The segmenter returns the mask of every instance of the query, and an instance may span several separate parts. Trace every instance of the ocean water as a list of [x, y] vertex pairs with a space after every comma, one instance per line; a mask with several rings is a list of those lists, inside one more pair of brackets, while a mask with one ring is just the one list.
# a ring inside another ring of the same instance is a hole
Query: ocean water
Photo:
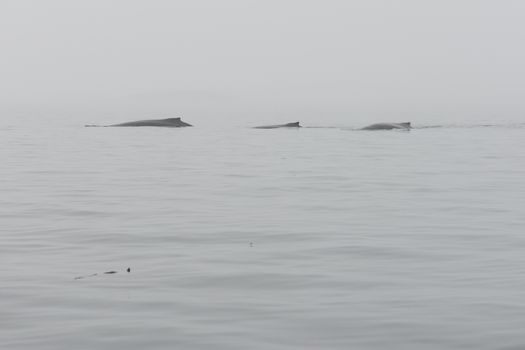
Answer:
[[263, 130], [244, 128], [87, 128], [72, 123], [50, 127], [11, 124], [0, 127], [0, 348], [5, 349], [391, 349], [525, 349], [525, 126], [508, 124], [488, 126], [420, 128], [408, 132], [392, 131], [368, 132], [337, 128], [315, 128]]

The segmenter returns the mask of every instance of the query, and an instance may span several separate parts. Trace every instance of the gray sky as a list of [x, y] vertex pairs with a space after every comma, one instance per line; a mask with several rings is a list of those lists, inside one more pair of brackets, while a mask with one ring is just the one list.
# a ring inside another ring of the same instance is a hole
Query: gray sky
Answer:
[[485, 119], [519, 119], [525, 115], [525, 0], [348, 0], [344, 1], [246, 0], [88, 0], [0, 0], [0, 116], [32, 117], [68, 116], [85, 123], [180, 115], [196, 123], [228, 119], [235, 124], [299, 120], [311, 124], [351, 124], [355, 122], [409, 119], [415, 121], [472, 117]]

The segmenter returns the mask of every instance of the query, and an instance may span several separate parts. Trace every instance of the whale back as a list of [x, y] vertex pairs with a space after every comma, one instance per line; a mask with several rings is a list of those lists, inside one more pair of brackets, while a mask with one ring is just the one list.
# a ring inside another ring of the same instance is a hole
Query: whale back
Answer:
[[150, 120], [142, 120], [111, 125], [109, 126], [128, 127], [150, 126], [161, 127], [186, 127], [193, 126], [189, 124], [182, 121], [180, 116], [173, 118], [162, 119]]
[[398, 129], [407, 130], [411, 129], [411, 123], [409, 122], [404, 122], [400, 123], [378, 123], [367, 126], [361, 129], [364, 130], [387, 130]]
[[291, 123], [275, 125], [259, 126], [253, 128], [260, 129], [266, 129], [285, 128], [299, 128], [302, 126], [298, 123], [300, 122], [291, 122]]

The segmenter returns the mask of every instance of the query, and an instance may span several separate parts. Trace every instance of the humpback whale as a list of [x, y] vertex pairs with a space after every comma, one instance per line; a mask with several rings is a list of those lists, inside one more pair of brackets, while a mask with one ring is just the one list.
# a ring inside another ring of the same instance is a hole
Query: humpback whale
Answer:
[[300, 123], [298, 122], [293, 122], [291, 123], [276, 125], [258, 126], [253, 128], [260, 129], [266, 129], [285, 128], [298, 128], [302, 126], [298, 124]]
[[[143, 126], [166, 127], [188, 127], [193, 126], [182, 121], [180, 117], [175, 118], [160, 119], [152, 120], [143, 120], [123, 123], [111, 125], [108, 127], [138, 127]], [[86, 125], [86, 127], [93, 127], [99, 125]]]
[[409, 130], [411, 129], [411, 123], [409, 122], [404, 122], [402, 123], [379, 123], [370, 125], [363, 128], [360, 130], [390, 130], [394, 129]]

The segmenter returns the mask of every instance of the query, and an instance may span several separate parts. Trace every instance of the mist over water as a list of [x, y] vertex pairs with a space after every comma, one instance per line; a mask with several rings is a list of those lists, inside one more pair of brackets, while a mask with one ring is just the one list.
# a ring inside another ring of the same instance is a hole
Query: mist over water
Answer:
[[416, 123], [453, 123], [468, 118], [470, 122], [504, 122], [524, 116], [525, 50], [521, 44], [525, 30], [525, 2], [518, 0], [474, 0], [427, 2], [413, 0], [299, 1], [206, 0], [192, 1], [97, 0], [73, 3], [67, 0], [3, 0], [0, 10], [2, 53], [0, 57], [0, 116], [20, 120], [46, 119], [51, 123], [66, 119], [83, 124], [114, 123], [146, 118], [184, 116], [201, 125], [229, 125], [246, 126], [272, 123], [298, 115], [304, 124], [341, 125], [408, 120]]
[[320, 128], [262, 130], [246, 128], [85, 128], [79, 125], [50, 128], [44, 123], [28, 127], [22, 124], [0, 129], [1, 184], [0, 307], [0, 347], [10, 349], [216, 348], [221, 349], [349, 349], [441, 349], [445, 348], [518, 349], [525, 346], [522, 326], [525, 322], [523, 234], [525, 157], [517, 150], [524, 148], [525, 127], [435, 128], [373, 132]]
[[[524, 1], [464, 0], [460, 1], [378, 0], [275, 1], [229, 0], [89, 0], [2, 0], [0, 10], [0, 348], [13, 350], [102, 349], [426, 349], [525, 349], [524, 247], [525, 207], [525, 99]], [[180, 117], [194, 128], [87, 128], [83, 125], [108, 125], [138, 120]], [[412, 131], [361, 131], [356, 129], [380, 122], [412, 122]], [[304, 128], [260, 130], [250, 127], [300, 121]]]

